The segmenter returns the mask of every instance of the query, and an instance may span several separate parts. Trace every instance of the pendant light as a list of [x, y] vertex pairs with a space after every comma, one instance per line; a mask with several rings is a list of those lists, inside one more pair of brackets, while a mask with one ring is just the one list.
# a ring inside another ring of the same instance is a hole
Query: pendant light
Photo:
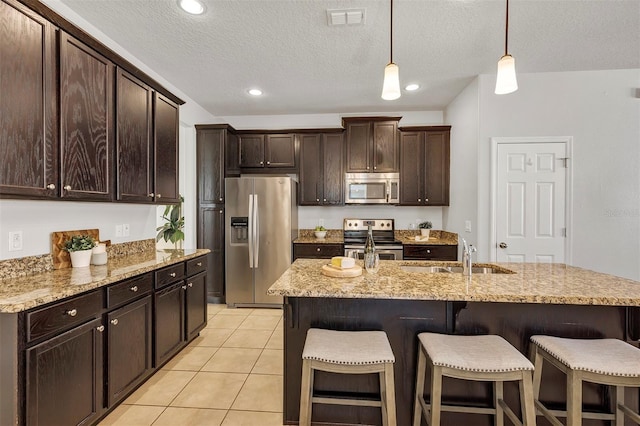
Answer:
[[392, 57], [393, 49], [393, 0], [390, 0], [391, 7], [390, 20], [390, 63], [385, 67], [384, 74], [383, 87], [381, 97], [385, 100], [395, 100], [401, 97], [399, 78], [399, 68], [393, 61]]
[[496, 81], [495, 94], [506, 94], [514, 92], [518, 89], [515, 68], [515, 60], [508, 52], [508, 30], [509, 8], [509, 0], [506, 0], [505, 41], [505, 53], [498, 62], [497, 77]]

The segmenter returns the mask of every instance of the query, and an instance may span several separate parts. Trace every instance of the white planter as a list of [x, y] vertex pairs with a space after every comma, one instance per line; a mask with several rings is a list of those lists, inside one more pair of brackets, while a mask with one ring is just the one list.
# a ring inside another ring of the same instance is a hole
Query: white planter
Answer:
[[316, 238], [319, 239], [324, 239], [326, 236], [327, 231], [315, 231], [314, 233]]
[[91, 249], [87, 250], [83, 250], [71, 252], [69, 253], [70, 255], [72, 267], [77, 268], [84, 267], [88, 267], [90, 264], [92, 254], [92, 250]]
[[431, 229], [420, 229], [421, 232], [421, 236], [424, 237], [429, 238], [430, 230]]

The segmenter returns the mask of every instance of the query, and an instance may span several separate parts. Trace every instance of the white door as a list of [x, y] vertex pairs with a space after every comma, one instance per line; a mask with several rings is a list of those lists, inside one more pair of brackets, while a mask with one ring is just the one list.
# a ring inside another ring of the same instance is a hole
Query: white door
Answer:
[[496, 261], [501, 262], [522, 262], [565, 263], [565, 245], [566, 227], [565, 214], [567, 147], [566, 142], [550, 142], [546, 143], [497, 143], [496, 193], [496, 237]]

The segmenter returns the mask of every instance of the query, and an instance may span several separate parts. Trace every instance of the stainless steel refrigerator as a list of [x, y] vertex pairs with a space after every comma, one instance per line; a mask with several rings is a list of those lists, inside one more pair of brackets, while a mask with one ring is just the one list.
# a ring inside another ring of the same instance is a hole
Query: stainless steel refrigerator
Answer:
[[266, 291], [292, 263], [292, 241], [297, 237], [298, 229], [297, 222], [296, 183], [291, 177], [272, 177], [245, 176], [238, 178], [225, 178], [225, 220], [226, 302], [231, 307], [252, 306], [260, 306], [275, 307], [283, 304], [282, 296], [267, 296]]

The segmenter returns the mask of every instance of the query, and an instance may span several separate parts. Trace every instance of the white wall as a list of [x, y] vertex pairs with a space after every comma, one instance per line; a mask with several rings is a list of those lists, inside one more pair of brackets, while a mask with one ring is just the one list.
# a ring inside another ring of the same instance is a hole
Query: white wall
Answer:
[[443, 229], [442, 218], [442, 207], [410, 207], [388, 206], [372, 206], [363, 206], [325, 207], [303, 206], [298, 207], [298, 220], [300, 229], [312, 229], [323, 221], [325, 228], [332, 229], [343, 229], [343, 218], [382, 219], [395, 219], [395, 228], [407, 230], [410, 223], [418, 223], [429, 219], [433, 224], [433, 229]]
[[[640, 280], [640, 100], [635, 93], [640, 84], [640, 69], [629, 70], [527, 74], [518, 74], [519, 90], [511, 95], [497, 96], [493, 93], [495, 76], [485, 75], [479, 76], [480, 112], [478, 146], [478, 172], [476, 177], [472, 172], [467, 177], [478, 180], [478, 231], [479, 259], [487, 259], [489, 250], [490, 192], [490, 138], [498, 136], [573, 136], [573, 157], [570, 161], [573, 175], [573, 229], [569, 230], [573, 251], [572, 265], [630, 278]], [[476, 142], [469, 140], [470, 150]], [[458, 123], [451, 122], [455, 129]]]

